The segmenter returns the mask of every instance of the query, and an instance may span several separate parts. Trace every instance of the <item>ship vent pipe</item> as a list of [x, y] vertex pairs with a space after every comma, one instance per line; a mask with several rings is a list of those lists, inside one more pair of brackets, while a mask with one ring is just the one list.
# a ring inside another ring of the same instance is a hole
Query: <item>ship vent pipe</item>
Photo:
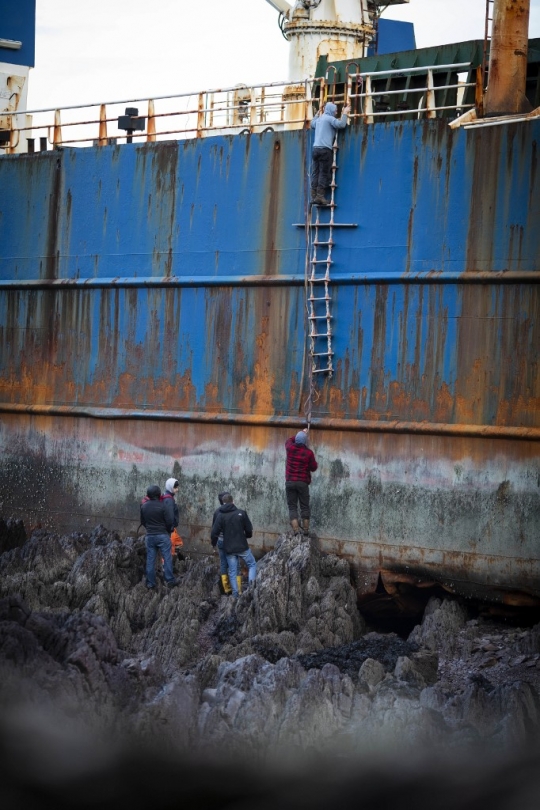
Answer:
[[516, 114], [530, 111], [532, 107], [525, 95], [527, 67], [528, 35], [530, 8], [530, 0], [494, 0], [493, 22], [490, 52], [488, 82], [483, 113], [487, 116], [497, 116], [503, 114]]

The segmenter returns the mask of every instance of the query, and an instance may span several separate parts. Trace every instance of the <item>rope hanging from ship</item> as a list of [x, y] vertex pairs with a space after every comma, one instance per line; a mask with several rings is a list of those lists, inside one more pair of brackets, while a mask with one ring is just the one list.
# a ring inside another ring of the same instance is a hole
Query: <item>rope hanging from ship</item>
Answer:
[[309, 286], [310, 262], [313, 247], [312, 240], [311, 217], [311, 208], [309, 200], [310, 192], [311, 154], [309, 139], [311, 130], [304, 126], [303, 135], [304, 167], [304, 213], [305, 251], [304, 274], [304, 298], [305, 310], [304, 321], [306, 338], [304, 344], [304, 351], [300, 392], [303, 392], [304, 377], [307, 361], [308, 365], [308, 392], [303, 407], [307, 428], [311, 427], [313, 405], [320, 398], [316, 389], [312, 357], [307, 358], [310, 338], [309, 331]]

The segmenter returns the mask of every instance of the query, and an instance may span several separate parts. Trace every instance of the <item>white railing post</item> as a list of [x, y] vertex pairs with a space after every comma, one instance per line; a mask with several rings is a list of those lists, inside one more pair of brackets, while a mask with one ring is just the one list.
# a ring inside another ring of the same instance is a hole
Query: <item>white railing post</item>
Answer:
[[62, 145], [61, 119], [60, 108], [55, 111], [54, 119], [53, 142], [54, 147]]
[[6, 122], [9, 126], [10, 137], [8, 146], [6, 148], [6, 154], [13, 154], [15, 153], [20, 141], [20, 130], [16, 128], [18, 121], [17, 116], [11, 115], [7, 117], [7, 122]]
[[264, 124], [266, 121], [266, 113], [265, 109], [266, 97], [265, 87], [261, 87], [260, 103], [260, 107], [258, 113], [258, 119], [260, 124]]
[[428, 119], [432, 119], [436, 118], [435, 103], [435, 96], [434, 83], [433, 70], [429, 69], [427, 73], [427, 82], [426, 105], [426, 114]]
[[313, 116], [313, 106], [312, 99], [311, 84], [309, 80], [305, 80], [305, 93], [304, 116], [304, 126], [308, 122], [312, 120]]
[[147, 142], [156, 142], [156, 130], [155, 115], [154, 102], [151, 98], [148, 101], [148, 108], [147, 117], [148, 121], [147, 126]]
[[364, 118], [366, 123], [371, 124], [374, 122], [373, 111], [373, 102], [372, 89], [371, 76], [366, 76], [365, 89], [366, 96], [365, 97], [365, 109]]
[[204, 98], [205, 94], [202, 92], [198, 94], [198, 101], [197, 124], [197, 130], [196, 134], [198, 138], [202, 136], [205, 123], [204, 102]]
[[98, 139], [98, 146], [103, 146], [107, 144], [107, 120], [106, 105], [102, 104], [100, 107], [99, 134]]
[[257, 123], [257, 99], [256, 90], [253, 86], [250, 93], [250, 131], [253, 132], [254, 128]]

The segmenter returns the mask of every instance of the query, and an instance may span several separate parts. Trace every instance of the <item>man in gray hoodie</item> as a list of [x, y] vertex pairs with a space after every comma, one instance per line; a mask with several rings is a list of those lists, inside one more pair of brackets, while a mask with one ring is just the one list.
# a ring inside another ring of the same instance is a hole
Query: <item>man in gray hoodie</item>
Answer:
[[311, 189], [312, 195], [312, 204], [326, 206], [331, 204], [325, 197], [326, 189], [331, 185], [333, 153], [333, 146], [337, 130], [345, 128], [347, 124], [347, 117], [350, 110], [349, 106], [344, 106], [341, 118], [336, 118], [337, 106], [331, 102], [327, 102], [324, 107], [324, 111], [321, 115], [321, 109], [312, 119], [311, 128], [315, 130], [315, 134], [312, 155]]

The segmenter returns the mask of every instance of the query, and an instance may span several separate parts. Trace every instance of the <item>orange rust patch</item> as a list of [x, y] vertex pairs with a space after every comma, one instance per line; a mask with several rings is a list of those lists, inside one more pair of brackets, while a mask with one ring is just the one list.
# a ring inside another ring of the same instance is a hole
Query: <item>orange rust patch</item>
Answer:
[[217, 384], [213, 383], [208, 383], [205, 387], [205, 399], [206, 405], [208, 410], [221, 410], [222, 406], [219, 399], [219, 390]]
[[350, 389], [347, 395], [348, 405], [350, 413], [357, 414], [359, 410], [360, 402], [360, 393], [358, 389]]
[[453, 406], [453, 397], [447, 384], [443, 383], [438, 389], [435, 402], [435, 421], [444, 423], [451, 422], [451, 418]]
[[[273, 412], [273, 404], [272, 389], [274, 382], [274, 376], [270, 369], [267, 348], [268, 335], [267, 331], [261, 331], [256, 337], [256, 358], [253, 377], [246, 376], [239, 387], [242, 395], [239, 401], [240, 410], [246, 413], [264, 413], [269, 414]], [[263, 318], [263, 330], [268, 328], [268, 318]]]
[[368, 409], [363, 413], [363, 418], [367, 420], [379, 421], [384, 419], [384, 415], [372, 409]]
[[329, 407], [331, 416], [340, 418], [344, 417], [346, 413], [346, 409], [343, 392], [342, 390], [336, 387], [330, 387], [329, 392]]

